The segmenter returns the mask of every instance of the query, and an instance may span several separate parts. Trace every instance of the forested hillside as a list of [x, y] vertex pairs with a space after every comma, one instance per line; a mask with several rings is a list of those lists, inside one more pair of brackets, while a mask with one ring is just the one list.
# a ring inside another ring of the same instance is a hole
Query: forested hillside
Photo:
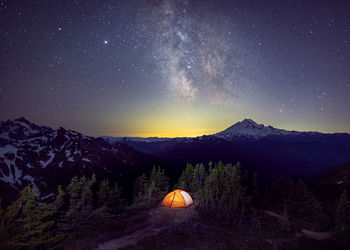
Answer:
[[[233, 165], [221, 163], [187, 165], [178, 180], [170, 179], [162, 168], [154, 167], [152, 171], [139, 176], [135, 181], [132, 197], [115, 183], [111, 183], [108, 179], [97, 180], [95, 174], [89, 177], [81, 176], [73, 177], [69, 185], [59, 187], [54, 197], [46, 203], [40, 201], [30, 185], [25, 187], [18, 198], [10, 205], [0, 210], [1, 228], [1, 249], [62, 249], [66, 248], [81, 249], [91, 249], [111, 239], [116, 239], [151, 225], [150, 212], [160, 208], [160, 204], [165, 195], [174, 188], [186, 190], [193, 198], [195, 205], [187, 210], [197, 215], [175, 224], [166, 221], [167, 227], [161, 227], [157, 233], [150, 236], [140, 234], [137, 241], [127, 247], [129, 249], [161, 248], [167, 246], [200, 248], [201, 244], [213, 245], [216, 237], [221, 237], [220, 246], [241, 249], [258, 248], [262, 249], [278, 247], [291, 249], [313, 246], [320, 249], [326, 249], [330, 246], [340, 249], [349, 247], [350, 219], [350, 203], [347, 193], [346, 187], [331, 200], [323, 200], [322, 196], [311, 190], [303, 180], [281, 177], [273, 182], [262, 185], [259, 181], [258, 173], [242, 173], [239, 163]], [[203, 240], [199, 234], [211, 234]], [[167, 237], [175, 233], [176, 237]]]

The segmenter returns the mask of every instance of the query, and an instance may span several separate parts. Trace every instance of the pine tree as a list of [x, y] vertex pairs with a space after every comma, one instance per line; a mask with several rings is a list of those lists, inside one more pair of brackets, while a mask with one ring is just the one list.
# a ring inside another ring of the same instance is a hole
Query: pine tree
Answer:
[[104, 206], [107, 201], [107, 199], [109, 195], [110, 189], [109, 185], [109, 181], [110, 180], [106, 179], [101, 182], [99, 190], [97, 195], [98, 197], [98, 206]]
[[308, 189], [305, 183], [300, 179], [299, 179], [296, 184], [293, 184], [291, 189], [289, 198], [285, 204], [291, 217], [296, 223], [300, 225], [309, 229], [316, 230], [322, 230], [325, 225], [327, 217], [323, 211], [322, 205], [314, 196]]
[[185, 190], [189, 192], [192, 192], [194, 188], [193, 186], [194, 182], [195, 172], [194, 174], [194, 169], [192, 164], [187, 163], [186, 167], [180, 177], [176, 186], [178, 188]]
[[290, 200], [292, 190], [294, 185], [294, 181], [290, 178], [286, 178], [282, 175], [276, 180], [272, 183], [271, 187], [266, 189], [265, 191], [265, 195], [264, 200], [265, 206], [271, 207], [272, 209], [281, 211], [285, 208], [285, 203], [288, 203], [288, 200]]
[[159, 167], [154, 166], [150, 174], [149, 180], [144, 174], [136, 179], [134, 186], [133, 195], [133, 204], [136, 206], [145, 205], [149, 206], [150, 205], [152, 206], [159, 203], [162, 198], [166, 195], [169, 189], [169, 180], [165, 174], [165, 171]]
[[146, 175], [144, 173], [143, 175], [137, 178], [134, 185], [133, 194], [133, 203], [136, 204], [145, 199], [147, 188], [148, 190], [149, 181]]
[[196, 164], [193, 172], [193, 176], [190, 189], [187, 191], [193, 192], [191, 193], [195, 192], [204, 184], [206, 173], [204, 165], [202, 163], [200, 164]]
[[53, 214], [50, 207], [46, 205], [39, 206], [35, 193], [29, 185], [22, 190], [19, 198], [10, 205], [7, 210], [3, 221], [8, 229], [8, 238], [5, 244], [10, 248], [25, 248], [29, 249], [38, 248], [44, 245], [48, 241], [49, 237], [48, 230], [52, 226], [53, 222], [47, 219]]
[[58, 211], [62, 209], [65, 205], [65, 200], [66, 194], [63, 189], [61, 185], [59, 185], [57, 190], [57, 194], [54, 203], [53, 201], [52, 207], [54, 211]]
[[147, 192], [147, 201], [149, 202], [156, 196], [157, 188], [156, 190], [157, 182], [157, 173], [156, 168], [157, 167], [153, 166], [150, 176], [150, 181]]
[[124, 202], [122, 198], [121, 197], [121, 191], [117, 183], [115, 183], [113, 187], [108, 193], [108, 197], [106, 201], [106, 205], [108, 209], [114, 213], [115, 213], [119, 212], [122, 208]]
[[66, 199], [67, 195], [64, 190], [62, 186], [58, 186], [57, 190], [57, 194], [54, 201], [53, 202], [46, 205], [51, 211], [51, 215], [50, 218], [54, 220], [54, 224], [50, 230], [50, 237], [47, 242], [46, 244], [46, 248], [49, 249], [56, 249], [63, 248], [64, 244], [64, 240], [67, 236], [61, 232], [60, 231], [59, 226], [62, 225], [62, 221], [64, 221], [65, 217], [65, 213], [67, 208], [67, 204]]
[[204, 183], [199, 189], [196, 193], [197, 206], [200, 210], [222, 216], [227, 219], [231, 218], [236, 214], [242, 216], [244, 212], [244, 208], [239, 206], [246, 204], [248, 202], [243, 199], [245, 191], [241, 185], [241, 179], [239, 167], [230, 164], [224, 165], [221, 161], [211, 169], [211, 173], [208, 175], [206, 175]]
[[[56, 197], [56, 202], [60, 203], [61, 198], [57, 198], [61, 196], [64, 201], [67, 196], [68, 203], [67, 210], [63, 211], [57, 223], [56, 227], [57, 234], [56, 232], [57, 237], [61, 239], [63, 244], [64, 241], [68, 241], [72, 238], [74, 233], [79, 227], [78, 222], [81, 216], [80, 209], [80, 202], [82, 189], [79, 183], [79, 178], [75, 175], [71, 180], [70, 184], [66, 187], [67, 193], [62, 197], [63, 193], [62, 193]], [[59, 209], [58, 212], [59, 214]]]
[[163, 198], [163, 197], [168, 191], [169, 187], [169, 183], [168, 179], [165, 174], [164, 170], [163, 170], [158, 166], [157, 168], [154, 166], [151, 172], [150, 177], [150, 182], [147, 191], [147, 201], [149, 202], [158, 201]]
[[89, 179], [85, 178], [85, 176], [80, 179], [80, 183], [82, 191], [81, 200], [80, 202], [84, 209], [91, 210], [93, 206], [94, 196], [92, 189], [96, 182], [96, 177], [94, 174], [91, 179]]
[[206, 176], [206, 171], [204, 165], [201, 163], [199, 167], [198, 174], [198, 180], [200, 184], [203, 184]]
[[[210, 176], [211, 177], [211, 172], [213, 164], [211, 160], [208, 164], [209, 177]], [[209, 179], [211, 180], [211, 178]]]
[[56, 238], [60, 240], [59, 242], [60, 246], [68, 243], [83, 235], [87, 232], [90, 232], [94, 230], [94, 224], [90, 222], [97, 220], [98, 216], [98, 212], [94, 208], [94, 196], [93, 189], [96, 182], [96, 178], [94, 174], [90, 179], [84, 176], [79, 178], [77, 177], [73, 177], [70, 183], [66, 188], [67, 192], [66, 196], [69, 201], [69, 205], [65, 213], [61, 215], [59, 220], [56, 226]]
[[77, 176], [74, 176], [69, 184], [66, 189], [67, 189], [69, 198], [69, 209], [72, 210], [78, 209], [79, 203], [79, 201], [81, 197], [82, 188], [79, 182], [79, 180]]
[[163, 198], [164, 194], [165, 196], [169, 190], [169, 179], [165, 174], [165, 170], [160, 168], [158, 165], [157, 172], [157, 180], [156, 178], [157, 186], [160, 198]]

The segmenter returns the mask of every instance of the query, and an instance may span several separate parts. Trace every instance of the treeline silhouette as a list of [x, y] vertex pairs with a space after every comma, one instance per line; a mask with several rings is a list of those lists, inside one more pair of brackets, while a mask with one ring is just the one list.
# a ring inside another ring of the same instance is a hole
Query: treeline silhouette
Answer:
[[[272, 230], [284, 232], [284, 235], [291, 235], [299, 230], [305, 229], [318, 232], [330, 232], [338, 247], [349, 247], [350, 229], [350, 201], [345, 190], [326, 207], [308, 187], [302, 179], [295, 179], [282, 177], [269, 184], [259, 184], [258, 174], [254, 173], [250, 176], [246, 173], [242, 174], [239, 162], [235, 165], [219, 162], [214, 164], [210, 162], [207, 166], [203, 164], [188, 164], [177, 181], [167, 177], [165, 171], [159, 167], [154, 167], [149, 175], [143, 174], [137, 178], [134, 184], [132, 201], [127, 203], [128, 197], [123, 197], [123, 190], [115, 183], [110, 183], [108, 179], [98, 181], [95, 175], [89, 177], [73, 177], [69, 185], [65, 187], [59, 186], [56, 194], [50, 202], [43, 203], [29, 184], [21, 192], [19, 198], [6, 208], [0, 208], [0, 235], [1, 249], [60, 249], [71, 244], [80, 239], [91, 237], [100, 232], [109, 232], [123, 229], [133, 223], [137, 223], [146, 219], [145, 211], [160, 205], [161, 200], [173, 188], [185, 189], [193, 198], [196, 205], [192, 208], [197, 211], [201, 222], [222, 227], [226, 229], [237, 228], [244, 230], [252, 229], [256, 232], [263, 233], [268, 230], [269, 223], [267, 214], [273, 215], [276, 220]], [[170, 182], [177, 183], [171, 188]]]

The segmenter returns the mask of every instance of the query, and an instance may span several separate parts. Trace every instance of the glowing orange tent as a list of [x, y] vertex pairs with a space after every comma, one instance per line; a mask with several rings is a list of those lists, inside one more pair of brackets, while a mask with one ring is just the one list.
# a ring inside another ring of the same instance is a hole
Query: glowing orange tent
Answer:
[[171, 192], [166, 195], [162, 202], [162, 206], [164, 206], [170, 208], [187, 208], [193, 205], [193, 200], [191, 196], [186, 192], [182, 190], [178, 189], [175, 190]]

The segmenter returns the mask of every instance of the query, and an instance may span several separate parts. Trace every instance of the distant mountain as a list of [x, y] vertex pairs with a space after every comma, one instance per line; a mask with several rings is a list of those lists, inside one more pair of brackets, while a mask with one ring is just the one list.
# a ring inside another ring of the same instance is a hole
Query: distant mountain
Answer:
[[85, 175], [90, 176], [95, 172], [99, 179], [108, 178], [112, 181], [118, 181], [130, 194], [135, 177], [149, 171], [153, 165], [160, 165], [165, 168], [169, 176], [176, 178], [181, 172], [186, 163], [204, 163], [221, 161], [234, 163], [238, 161], [242, 162], [243, 170], [258, 171], [261, 179], [270, 180], [282, 174], [289, 176], [302, 176], [311, 175], [350, 162], [350, 134], [324, 134], [316, 132], [300, 132], [284, 130], [258, 124], [248, 119], [244, 120], [217, 134], [190, 138], [134, 138], [122, 137], [118, 138], [108, 137], [98, 138], [86, 136], [77, 132], [60, 128], [56, 130], [51, 128], [34, 124], [23, 118], [0, 122], [0, 197], [7, 202], [26, 185], [31, 184], [42, 199], [48, 198], [54, 194], [58, 185], [67, 185], [74, 175]]
[[104, 136], [99, 137], [111, 143], [118, 142], [133, 142], [137, 141], [148, 142], [156, 142], [167, 141], [172, 138], [168, 138], [150, 137], [116, 137]]
[[246, 119], [242, 121], [237, 123], [226, 129], [214, 135], [216, 136], [225, 139], [231, 139], [238, 136], [250, 137], [256, 139], [260, 139], [264, 137], [277, 135], [279, 136], [283, 135], [283, 136], [300, 134], [301, 132], [282, 130], [284, 129], [278, 129], [274, 128], [271, 126], [265, 126], [262, 124], [258, 124], [252, 120], [250, 119]]
[[246, 119], [214, 135], [215, 136], [229, 141], [233, 140], [237, 140], [241, 138], [246, 139], [244, 140], [251, 139], [256, 140], [269, 139], [282, 141], [295, 142], [314, 142], [327, 143], [342, 144], [350, 147], [350, 134], [344, 133], [332, 133], [334, 134], [315, 132], [308, 132], [290, 131], [282, 129], [275, 128], [271, 126], [265, 126], [262, 124], [258, 124], [250, 119]]
[[[350, 134], [344, 133], [331, 133], [309, 132], [290, 131], [282, 129], [275, 128], [271, 126], [266, 126], [255, 122], [251, 119], [245, 119], [242, 121], [238, 122], [226, 129], [213, 135], [204, 135], [207, 136], [214, 136], [228, 141], [237, 140], [253, 140], [270, 139], [293, 142], [318, 142], [342, 144], [350, 146]], [[204, 136], [194, 137], [183, 137], [171, 138], [161, 137], [163, 138], [155, 137], [122, 137], [100, 136], [105, 140], [111, 143], [120, 142], [128, 143], [141, 142], [148, 143], [171, 142], [179, 142], [190, 141], [196, 138], [201, 138]]]
[[110, 178], [110, 180], [117, 180], [123, 185], [133, 185], [133, 179], [145, 172], [149, 172], [153, 164], [161, 164], [160, 160], [150, 156], [143, 154], [126, 145], [118, 143], [111, 144], [100, 138], [86, 136], [77, 132], [60, 128], [56, 130], [46, 127], [36, 125], [23, 118], [5, 121], [0, 123], [0, 197], [7, 197], [10, 201], [10, 196], [17, 192], [29, 183], [33, 186], [39, 196], [44, 199], [52, 195], [56, 190], [57, 185], [66, 185], [74, 175], [85, 175], [90, 176], [94, 173], [100, 178]]
[[[266, 179], [271, 179], [277, 177], [282, 174], [290, 176], [300, 176], [311, 175], [325, 169], [340, 165], [350, 161], [350, 134], [343, 133], [327, 134], [316, 132], [305, 132], [289, 131], [259, 124], [250, 119], [246, 119], [237, 123], [223, 131], [213, 135], [202, 136], [194, 138], [170, 138], [159, 141], [148, 141], [141, 138], [134, 140], [123, 140], [123, 142], [139, 151], [157, 156], [166, 161], [182, 166], [188, 162], [194, 163], [201, 162], [206, 163], [210, 161], [220, 161], [231, 162], [240, 161], [244, 168], [254, 171], [258, 171], [261, 176]], [[113, 142], [120, 142], [122, 141], [114, 138]]]

